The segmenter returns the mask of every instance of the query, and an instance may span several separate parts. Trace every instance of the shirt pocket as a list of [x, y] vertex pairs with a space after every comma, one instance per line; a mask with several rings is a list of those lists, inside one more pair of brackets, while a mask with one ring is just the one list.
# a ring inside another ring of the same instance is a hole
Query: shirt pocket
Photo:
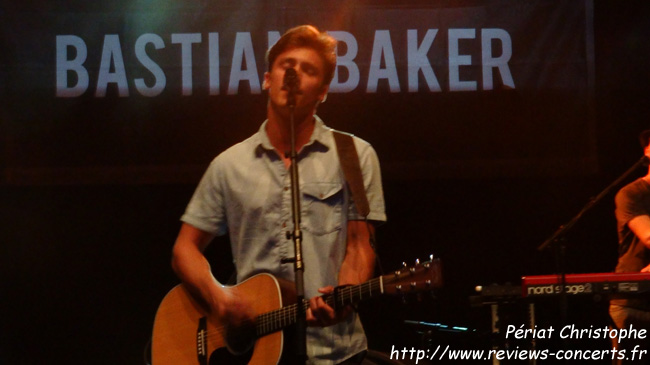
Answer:
[[329, 182], [320, 182], [316, 183], [305, 183], [302, 187], [303, 225], [303, 229], [317, 235], [325, 235], [340, 230], [342, 226], [342, 214], [344, 198], [343, 187], [341, 183]]

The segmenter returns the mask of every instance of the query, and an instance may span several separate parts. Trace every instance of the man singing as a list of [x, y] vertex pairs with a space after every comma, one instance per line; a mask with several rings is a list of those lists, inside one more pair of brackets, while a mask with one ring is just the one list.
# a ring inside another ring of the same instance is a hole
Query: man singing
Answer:
[[208, 306], [210, 311], [234, 325], [251, 318], [250, 303], [261, 298], [248, 298], [239, 296], [236, 289], [222, 286], [214, 277], [203, 252], [214, 236], [229, 233], [231, 248], [239, 282], [259, 273], [270, 273], [279, 278], [294, 281], [294, 265], [286, 260], [294, 257], [293, 240], [285, 233], [292, 230], [290, 174], [289, 169], [291, 161], [287, 152], [291, 149], [289, 93], [283, 82], [286, 70], [295, 69], [298, 80], [294, 111], [296, 148], [300, 179], [305, 295], [310, 298], [307, 313], [307, 353], [310, 364], [358, 363], [367, 349], [367, 342], [358, 316], [349, 307], [335, 312], [319, 295], [332, 292], [335, 286], [365, 282], [373, 276], [375, 255], [370, 243], [374, 223], [386, 220], [379, 165], [375, 150], [366, 142], [354, 136], [370, 211], [366, 220], [357, 211], [351, 199], [340, 165], [333, 133], [315, 114], [317, 107], [325, 98], [336, 67], [336, 40], [312, 26], [299, 26], [286, 32], [267, 54], [268, 70], [264, 76], [263, 88], [268, 91], [267, 119], [253, 136], [231, 147], [216, 157], [206, 171], [181, 219], [183, 224], [173, 249], [172, 265], [176, 273], [193, 294]]

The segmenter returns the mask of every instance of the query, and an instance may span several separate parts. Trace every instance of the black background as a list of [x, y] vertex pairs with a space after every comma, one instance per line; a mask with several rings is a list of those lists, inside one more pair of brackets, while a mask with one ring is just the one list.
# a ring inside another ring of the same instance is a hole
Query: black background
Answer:
[[[439, 322], [476, 329], [475, 335], [467, 337], [452, 333], [437, 333], [436, 342], [468, 341], [458, 348], [473, 348], [488, 341], [483, 334], [490, 319], [487, 308], [471, 308], [468, 298], [476, 285], [511, 282], [519, 285], [521, 276], [556, 272], [552, 252], [538, 252], [536, 248], [560, 226], [570, 220], [589, 200], [618, 177], [642, 156], [636, 137], [641, 130], [648, 128], [648, 73], [650, 24], [647, 19], [648, 6], [642, 1], [596, 1], [594, 18], [596, 81], [595, 94], [598, 172], [574, 176], [486, 177], [407, 179], [394, 176], [383, 179], [389, 222], [378, 230], [379, 252], [384, 269], [390, 270], [407, 261], [433, 253], [444, 261], [445, 288], [434, 298], [403, 305], [399, 299], [372, 300], [361, 307], [371, 347], [390, 352], [391, 345], [419, 346], [416, 329], [401, 323], [407, 319]], [[0, 358], [0, 364], [41, 364], [46, 363], [141, 364], [158, 303], [177, 280], [169, 267], [170, 251], [180, 225], [179, 219], [196, 183], [93, 184], [7, 184], [0, 186]], [[613, 194], [609, 194], [574, 227], [567, 237], [567, 264], [569, 272], [604, 272], [613, 270], [616, 262], [616, 236], [613, 212]], [[601, 302], [584, 309], [590, 301], [571, 301], [570, 322], [596, 325], [606, 323], [605, 305]], [[223, 245], [215, 244], [208, 252], [217, 276], [223, 280], [230, 275], [229, 256]], [[538, 303], [539, 320], [553, 322], [555, 303]], [[512, 324], [522, 324], [516, 309], [512, 309]], [[405, 142], [390, 147], [396, 151], [409, 150]], [[472, 146], [459, 139], [457, 144], [471, 152]], [[606, 347], [602, 342], [592, 341], [593, 347]], [[633, 176], [645, 174], [640, 168]]]

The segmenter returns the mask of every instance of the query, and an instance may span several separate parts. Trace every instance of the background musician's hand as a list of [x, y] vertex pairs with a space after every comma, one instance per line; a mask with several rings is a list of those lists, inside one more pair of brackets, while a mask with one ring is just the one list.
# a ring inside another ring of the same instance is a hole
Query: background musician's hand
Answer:
[[[352, 306], [347, 306], [337, 312], [325, 302], [321, 296], [317, 296], [310, 299], [309, 306], [306, 313], [307, 323], [310, 326], [326, 327], [337, 323], [341, 321], [351, 314], [353, 310]], [[331, 294], [335, 291], [332, 285], [319, 289], [319, 292], [323, 294]]]

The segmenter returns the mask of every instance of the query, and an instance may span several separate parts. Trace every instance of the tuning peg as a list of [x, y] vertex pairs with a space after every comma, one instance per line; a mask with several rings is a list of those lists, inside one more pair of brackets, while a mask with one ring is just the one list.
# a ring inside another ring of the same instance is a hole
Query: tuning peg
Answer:
[[420, 262], [419, 258], [415, 260], [415, 265], [419, 265], [420, 263]]
[[[398, 270], [394, 271], [395, 278], [396, 277], [401, 276], [402, 272], [401, 270]], [[409, 266], [404, 262], [402, 264], [402, 268], [405, 269]]]
[[424, 269], [429, 269], [431, 267], [431, 263], [432, 263], [434, 259], [434, 255], [432, 254], [430, 254], [429, 257], [429, 261], [426, 262], [422, 265], [426, 268]]

